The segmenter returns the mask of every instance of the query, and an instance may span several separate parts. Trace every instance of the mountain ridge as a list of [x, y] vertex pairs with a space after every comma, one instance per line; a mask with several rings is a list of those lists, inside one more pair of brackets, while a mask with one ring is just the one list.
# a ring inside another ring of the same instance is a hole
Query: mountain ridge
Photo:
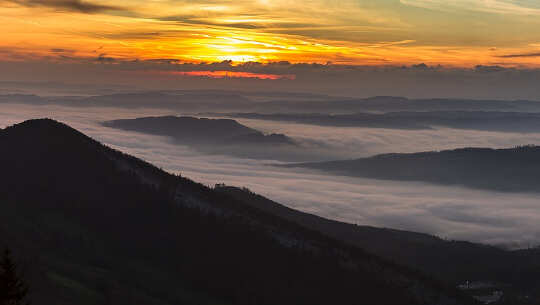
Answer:
[[219, 119], [199, 118], [188, 116], [157, 116], [153, 117], [143, 117], [132, 119], [123, 119], [106, 121], [101, 124], [108, 127], [151, 134], [171, 137], [178, 141], [183, 142], [233, 144], [247, 144], [258, 145], [268, 143], [294, 145], [294, 141], [288, 137], [282, 134], [264, 134], [259, 131], [241, 124], [235, 120], [229, 119]]
[[[216, 304], [364, 304], [459, 304], [471, 301], [457, 291], [411, 269], [397, 265], [321, 234], [247, 205], [231, 196], [213, 190], [182, 177], [169, 174], [143, 161], [107, 147], [64, 124], [49, 120], [31, 120], [0, 130], [0, 143], [11, 149], [0, 151], [0, 162], [4, 173], [0, 186], [0, 239], [14, 246], [18, 252], [30, 253], [35, 261], [34, 293], [44, 304], [132, 304], [136, 302], [148, 304], [183, 303]], [[360, 296], [357, 287], [362, 287]]]
[[507, 192], [540, 192], [540, 186], [537, 182], [540, 178], [540, 146], [527, 145], [511, 148], [502, 149], [482, 148], [462, 148], [450, 150], [421, 152], [415, 153], [387, 153], [359, 159], [278, 165], [275, 166], [309, 168], [340, 175], [369, 178], [384, 180], [425, 182], [443, 185], [463, 186], [478, 189], [491, 190]]
[[291, 95], [275, 93], [277, 100], [258, 102], [250, 98], [255, 94], [231, 91], [195, 90], [189, 90], [184, 92], [170, 91], [153, 91], [85, 96], [41, 97], [36, 95], [24, 94], [0, 95], [0, 103], [18, 103], [34, 105], [45, 105], [49, 104], [82, 107], [94, 106], [105, 107], [136, 108], [144, 107], [196, 112], [217, 110], [221, 112], [238, 111], [245, 111], [271, 113], [281, 112], [296, 113], [316, 112], [329, 113], [384, 112], [409, 111], [437, 111], [468, 110], [531, 112], [540, 112], [540, 102], [527, 100], [494, 100], [438, 98], [415, 99], [411, 98], [382, 96], [363, 98], [352, 98], [330, 97], [326, 99], [318, 97], [307, 97], [297, 101], [295, 94]]

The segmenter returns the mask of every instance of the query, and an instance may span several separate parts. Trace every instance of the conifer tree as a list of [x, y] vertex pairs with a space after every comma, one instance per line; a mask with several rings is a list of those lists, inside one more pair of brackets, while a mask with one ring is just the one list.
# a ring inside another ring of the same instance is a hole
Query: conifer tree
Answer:
[[28, 292], [28, 287], [19, 275], [16, 264], [12, 258], [11, 253], [7, 248], [0, 258], [0, 305], [25, 305], [29, 303], [26, 300]]

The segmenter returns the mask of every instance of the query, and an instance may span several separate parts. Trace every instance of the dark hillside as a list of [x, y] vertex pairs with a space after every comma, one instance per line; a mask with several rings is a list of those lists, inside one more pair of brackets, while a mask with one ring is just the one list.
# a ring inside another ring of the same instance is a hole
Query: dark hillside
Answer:
[[499, 283], [505, 283], [505, 289], [511, 291], [527, 291], [528, 294], [535, 293], [540, 297], [540, 284], [537, 280], [540, 276], [540, 249], [532, 250], [507, 251], [496, 247], [466, 242], [445, 240], [426, 234], [397, 230], [379, 228], [349, 224], [327, 219], [292, 209], [244, 189], [222, 185], [218, 185], [215, 190], [231, 195], [247, 204], [268, 212], [281, 218], [287, 219], [303, 226], [317, 231], [331, 237], [362, 248], [375, 254], [419, 270], [451, 285], [457, 286], [468, 281], [493, 281]]
[[391, 263], [346, 244], [252, 206], [221, 192], [217, 192], [184, 178], [168, 174], [142, 161], [106, 147], [63, 124], [47, 119], [24, 122], [0, 131], [0, 166], [2, 170], [0, 185], [0, 239], [24, 258], [31, 272], [30, 281], [34, 303], [39, 304], [449, 304], [461, 304], [469, 302], [453, 290], [410, 269]]

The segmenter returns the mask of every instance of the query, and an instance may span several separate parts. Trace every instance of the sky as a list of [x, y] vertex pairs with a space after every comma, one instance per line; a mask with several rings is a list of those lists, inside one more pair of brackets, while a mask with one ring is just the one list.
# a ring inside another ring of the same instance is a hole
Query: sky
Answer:
[[499, 65], [507, 67], [540, 67], [540, 4], [534, 0], [360, 0], [307, 0], [303, 1], [277, 0], [231, 1], [217, 0], [0, 0], [0, 21], [3, 33], [0, 43], [0, 61], [21, 61], [44, 60], [56, 62], [92, 60], [97, 62], [163, 60], [194, 63], [230, 60], [237, 62], [255, 62], [328, 63], [350, 65], [409, 65], [421, 63], [454, 67], [473, 67], [477, 65]]

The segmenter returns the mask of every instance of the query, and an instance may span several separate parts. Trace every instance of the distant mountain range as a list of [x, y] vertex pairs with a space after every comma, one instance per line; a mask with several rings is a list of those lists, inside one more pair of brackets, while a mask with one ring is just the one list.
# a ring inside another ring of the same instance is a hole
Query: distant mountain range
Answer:
[[459, 99], [410, 99], [402, 97], [381, 96], [362, 99], [337, 99], [318, 101], [295, 101], [279, 100], [256, 104], [251, 110], [247, 109], [243, 111], [248, 111], [262, 113], [317, 113], [348, 114], [370, 112], [384, 113], [385, 112], [399, 112], [406, 111], [413, 112], [436, 111], [494, 111], [517, 112], [540, 112], [540, 102], [530, 101], [477, 100]]
[[488, 190], [518, 192], [540, 192], [540, 146], [522, 146], [507, 149], [473, 148], [402, 154], [384, 154], [361, 159], [311, 163], [303, 163], [282, 165], [288, 167], [300, 167], [316, 169], [340, 175], [389, 180], [408, 181], [416, 181], [450, 185], [457, 185]]
[[540, 132], [540, 113], [505, 112], [489, 111], [420, 111], [418, 112], [393, 112], [378, 114], [373, 113], [339, 114], [335, 115], [325, 114], [270, 114], [248, 113], [210, 114], [208, 115], [226, 116], [234, 118], [242, 118], [263, 120], [282, 121], [325, 126], [348, 127], [383, 128], [396, 129], [431, 129], [435, 127], [446, 127], [450, 128], [508, 132]]
[[157, 91], [126, 93], [90, 96], [63, 96], [43, 97], [35, 95], [21, 94], [14, 94], [0, 95], [0, 103], [18, 103], [36, 105], [59, 105], [81, 107], [157, 108], [162, 109], [179, 110], [185, 112], [197, 112], [208, 111], [228, 112], [235, 111], [265, 113], [306, 113], [349, 114], [371, 112], [382, 113], [386, 112], [463, 111], [492, 111], [515, 112], [540, 112], [540, 102], [532, 101], [475, 100], [459, 99], [409, 99], [401, 97], [382, 96], [367, 98], [347, 98], [305, 94], [257, 92], [247, 92], [216, 90], [182, 90], [177, 91]]
[[399, 265], [321, 231], [248, 202], [251, 195], [243, 198], [220, 188], [214, 190], [182, 177], [168, 174], [145, 162], [107, 147], [63, 124], [50, 120], [29, 120], [0, 131], [0, 143], [5, 149], [0, 150], [0, 240], [11, 247], [26, 267], [34, 303], [49, 304], [314, 304], [472, 304], [471, 299], [451, 286], [405, 266]]
[[249, 99], [245, 97], [234, 93], [207, 91], [165, 92], [156, 91], [150, 92], [118, 93], [105, 95], [87, 96], [63, 96], [43, 97], [35, 95], [19, 94], [0, 95], [0, 103], [17, 103], [35, 105], [59, 105], [75, 107], [106, 107], [129, 108], [152, 108], [182, 110], [186, 111], [190, 110], [199, 111], [221, 109], [244, 109], [251, 106], [253, 102]]

